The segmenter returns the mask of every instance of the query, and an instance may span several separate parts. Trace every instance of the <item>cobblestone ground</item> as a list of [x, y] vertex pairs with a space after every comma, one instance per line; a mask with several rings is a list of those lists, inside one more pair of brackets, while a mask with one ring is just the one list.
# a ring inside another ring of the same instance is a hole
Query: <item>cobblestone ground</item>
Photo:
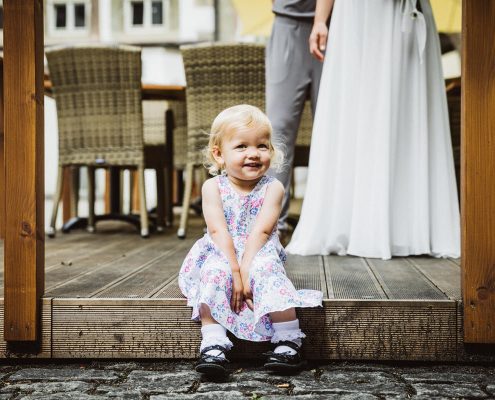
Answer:
[[207, 381], [192, 370], [193, 362], [188, 361], [140, 362], [92, 362], [66, 363], [53, 361], [34, 364], [28, 364], [24, 361], [7, 360], [0, 368], [0, 399], [101, 399], [105, 398], [158, 400], [167, 399], [237, 399], [243, 397], [249, 399], [280, 399], [289, 397], [299, 399], [422, 399], [426, 398], [445, 399], [457, 398], [464, 399], [484, 399], [495, 398], [495, 364], [476, 365], [390, 364], [340, 362], [320, 364], [310, 364], [306, 370], [294, 376], [277, 376], [265, 372], [259, 364], [235, 363], [231, 365], [232, 373], [224, 382]]

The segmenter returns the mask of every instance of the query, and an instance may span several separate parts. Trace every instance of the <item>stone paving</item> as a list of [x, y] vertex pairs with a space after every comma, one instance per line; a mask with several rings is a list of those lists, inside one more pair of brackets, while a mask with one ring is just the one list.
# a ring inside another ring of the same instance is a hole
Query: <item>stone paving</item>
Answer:
[[495, 364], [462, 365], [430, 364], [328, 362], [324, 364], [310, 364], [307, 369], [294, 376], [279, 376], [265, 372], [259, 363], [232, 363], [232, 374], [223, 381], [207, 381], [192, 370], [193, 361], [164, 361], [160, 362], [144, 361], [133, 362], [99, 361], [72, 362], [50, 361], [29, 364], [24, 360], [10, 359], [0, 364], [0, 399], [55, 399], [136, 399], [151, 400], [176, 399], [220, 399], [225, 400], [242, 398], [251, 399], [355, 399], [368, 400], [377, 399], [495, 399]]

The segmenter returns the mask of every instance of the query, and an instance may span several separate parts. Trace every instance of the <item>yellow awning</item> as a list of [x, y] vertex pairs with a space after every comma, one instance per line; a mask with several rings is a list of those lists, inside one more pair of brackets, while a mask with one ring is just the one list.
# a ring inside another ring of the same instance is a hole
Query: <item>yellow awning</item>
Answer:
[[[271, 12], [272, 0], [232, 0], [240, 20], [242, 28], [241, 35], [270, 36], [271, 28], [273, 21], [273, 13]], [[440, 32], [451, 33], [461, 31], [461, 6], [462, 0], [430, 0], [433, 10], [437, 27]]]
[[438, 31], [446, 33], [456, 33], [461, 32], [462, 20], [462, 0], [430, 0], [432, 7]]
[[273, 21], [273, 14], [271, 10], [272, 6], [272, 0], [232, 0], [240, 20], [242, 28], [241, 35], [269, 36], [271, 33], [271, 28]]

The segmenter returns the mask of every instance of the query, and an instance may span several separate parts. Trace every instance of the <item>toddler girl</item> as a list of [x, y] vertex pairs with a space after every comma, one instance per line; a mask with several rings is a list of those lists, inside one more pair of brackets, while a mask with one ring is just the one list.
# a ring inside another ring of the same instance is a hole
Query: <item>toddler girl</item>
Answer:
[[266, 115], [257, 108], [249, 105], [238, 105], [222, 111], [213, 121], [207, 153], [210, 173], [216, 176], [206, 181], [202, 187], [203, 210], [208, 232], [195, 243], [184, 261], [179, 274], [179, 285], [192, 309], [192, 320], [201, 320], [202, 340], [200, 350], [201, 355], [196, 367], [196, 371], [212, 375], [225, 373], [226, 353], [233, 346], [226, 334], [226, 329], [238, 338], [253, 341], [271, 341], [275, 346], [274, 351], [269, 353], [265, 365], [267, 369], [283, 371], [300, 368], [303, 363], [300, 355], [301, 339], [306, 336], [300, 329], [294, 307], [310, 307], [321, 306], [322, 293], [314, 290], [296, 290], [286, 275], [284, 268], [286, 256], [275, 231], [284, 193], [284, 186], [275, 178], [265, 175], [271, 164], [275, 167], [281, 165], [282, 157], [271, 141], [272, 127]]

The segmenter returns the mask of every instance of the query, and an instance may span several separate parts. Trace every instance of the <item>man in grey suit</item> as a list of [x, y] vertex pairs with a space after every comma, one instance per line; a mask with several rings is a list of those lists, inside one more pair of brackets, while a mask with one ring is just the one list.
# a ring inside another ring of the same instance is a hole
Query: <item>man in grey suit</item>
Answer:
[[281, 237], [286, 236], [288, 227], [286, 221], [288, 214], [290, 194], [289, 194], [295, 145], [298, 130], [305, 101], [309, 95], [311, 99], [313, 115], [315, 111], [322, 67], [322, 63], [311, 56], [308, 43], [312, 28], [316, 4], [316, 0], [273, 0], [272, 10], [275, 16], [272, 32], [266, 51], [266, 110], [273, 127], [273, 137], [276, 142], [282, 144], [286, 159], [285, 168], [280, 172], [271, 173], [285, 185], [285, 196], [280, 217], [277, 228]]

